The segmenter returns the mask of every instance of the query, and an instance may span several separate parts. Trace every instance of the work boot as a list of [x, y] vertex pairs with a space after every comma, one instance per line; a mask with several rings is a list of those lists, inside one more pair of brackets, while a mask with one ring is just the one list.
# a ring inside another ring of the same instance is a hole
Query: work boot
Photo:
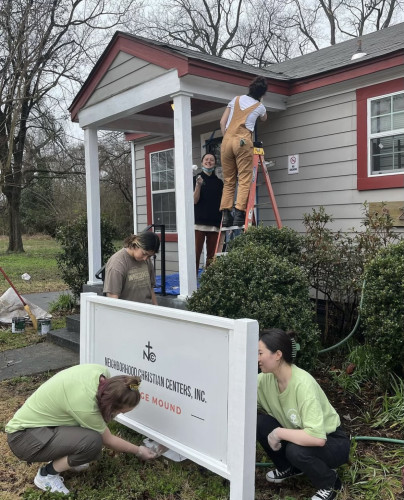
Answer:
[[233, 223], [234, 226], [243, 227], [245, 224], [245, 218], [246, 216], [245, 211], [238, 210], [236, 207], [235, 212]]
[[233, 224], [233, 217], [231, 211], [227, 209], [224, 209], [222, 212], [222, 227], [231, 227]]

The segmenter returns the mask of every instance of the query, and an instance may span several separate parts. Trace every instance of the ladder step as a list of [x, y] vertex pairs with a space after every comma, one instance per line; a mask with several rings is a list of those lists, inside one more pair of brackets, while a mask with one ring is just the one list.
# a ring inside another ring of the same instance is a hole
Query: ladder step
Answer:
[[244, 228], [244, 223], [243, 226], [237, 226], [223, 227], [221, 228], [221, 232], [229, 231], [232, 230], [236, 230], [240, 229], [240, 230]]

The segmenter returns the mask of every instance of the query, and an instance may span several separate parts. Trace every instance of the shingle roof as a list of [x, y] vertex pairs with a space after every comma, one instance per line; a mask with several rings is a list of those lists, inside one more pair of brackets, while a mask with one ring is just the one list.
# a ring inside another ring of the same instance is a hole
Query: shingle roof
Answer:
[[255, 75], [259, 74], [277, 80], [285, 80], [298, 79], [320, 74], [347, 66], [347, 67], [404, 49], [404, 22], [360, 37], [362, 49], [367, 55], [355, 60], [351, 60], [352, 56], [358, 50], [358, 37], [279, 63], [275, 63], [265, 68], [259, 68], [232, 60], [206, 54], [190, 49], [131, 35], [135, 39], [142, 40], [147, 43], [161, 47], [188, 58], [204, 61], [208, 63]]
[[351, 60], [353, 54], [357, 52], [358, 46], [358, 37], [293, 59], [288, 60], [284, 62], [271, 65], [271, 70], [275, 73], [291, 79], [298, 79], [320, 74], [329, 71], [343, 67], [347, 67], [389, 54], [404, 49], [404, 23], [401, 23], [360, 37], [361, 41], [361, 52], [368, 54], [359, 59]]

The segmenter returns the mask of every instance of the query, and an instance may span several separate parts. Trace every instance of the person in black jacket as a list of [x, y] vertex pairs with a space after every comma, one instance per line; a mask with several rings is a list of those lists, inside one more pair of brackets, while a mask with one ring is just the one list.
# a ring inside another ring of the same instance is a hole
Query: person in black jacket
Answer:
[[221, 221], [221, 213], [219, 210], [223, 187], [223, 182], [215, 175], [216, 161], [215, 155], [211, 153], [206, 153], [202, 158], [202, 173], [194, 178], [194, 203], [195, 225], [196, 268], [196, 272], [198, 273], [201, 253], [206, 239], [207, 252], [206, 267], [211, 263], [213, 259]]

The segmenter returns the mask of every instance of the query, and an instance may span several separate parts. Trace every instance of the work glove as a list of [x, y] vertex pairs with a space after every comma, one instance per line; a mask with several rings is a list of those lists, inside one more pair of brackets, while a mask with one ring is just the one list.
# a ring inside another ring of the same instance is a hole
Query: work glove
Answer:
[[277, 429], [274, 429], [268, 436], [268, 441], [269, 445], [273, 451], [279, 451], [281, 448], [281, 440], [278, 438], [277, 433]]

